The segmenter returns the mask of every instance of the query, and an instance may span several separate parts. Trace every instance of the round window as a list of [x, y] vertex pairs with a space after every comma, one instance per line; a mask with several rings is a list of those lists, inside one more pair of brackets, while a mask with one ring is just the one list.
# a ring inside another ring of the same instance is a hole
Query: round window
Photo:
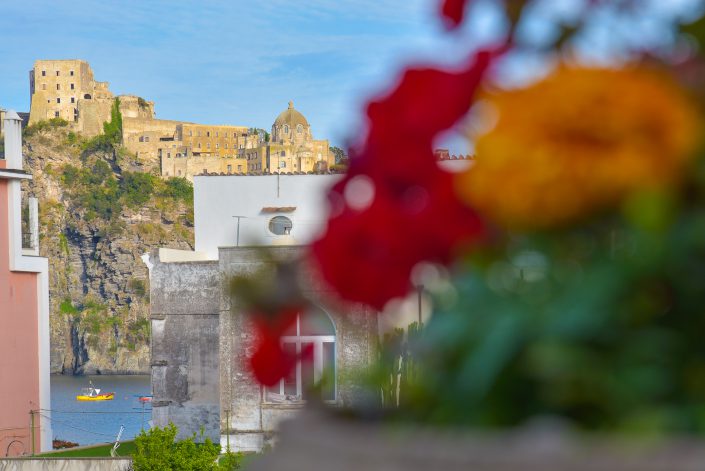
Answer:
[[289, 235], [291, 231], [292, 227], [292, 221], [288, 218], [284, 216], [274, 216], [269, 222], [269, 231], [276, 235]]

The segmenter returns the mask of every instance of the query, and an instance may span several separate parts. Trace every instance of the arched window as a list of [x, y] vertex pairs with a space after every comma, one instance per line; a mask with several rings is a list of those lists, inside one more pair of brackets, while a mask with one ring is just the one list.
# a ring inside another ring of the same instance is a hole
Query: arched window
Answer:
[[91, 95], [89, 94], [84, 94], [84, 99], [91, 99]]
[[336, 332], [334, 324], [326, 312], [319, 308], [314, 308], [298, 316], [295, 324], [283, 335], [281, 340], [283, 349], [287, 352], [299, 354], [303, 351], [310, 348], [313, 353], [310, 359], [298, 363], [289, 376], [281, 380], [279, 384], [267, 389], [266, 399], [271, 402], [299, 401], [308, 399], [311, 387], [316, 384], [320, 384], [320, 390], [321, 398], [326, 401], [335, 401], [336, 397], [335, 370], [336, 346]]
[[302, 134], [303, 132], [303, 126], [300, 124], [298, 124], [297, 127], [297, 134]]
[[287, 125], [285, 125], [284, 128], [284, 132], [285, 134], [289, 134], [290, 130], [289, 126]]

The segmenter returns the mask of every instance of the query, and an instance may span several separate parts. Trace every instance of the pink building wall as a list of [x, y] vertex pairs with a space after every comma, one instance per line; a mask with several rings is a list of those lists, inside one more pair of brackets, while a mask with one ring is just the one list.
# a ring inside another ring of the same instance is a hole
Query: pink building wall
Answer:
[[[39, 389], [38, 300], [38, 274], [30, 273], [11, 272], [9, 259], [8, 188], [8, 180], [0, 180], [0, 457], [11, 456], [31, 451], [30, 436], [30, 410], [38, 410], [39, 400]], [[35, 418], [35, 450], [40, 450], [39, 416]]]
[[[5, 115], [4, 123], [5, 145], [5, 160], [0, 159], [0, 457], [21, 455], [50, 450], [52, 446], [50, 413], [48, 263], [47, 259], [39, 256], [37, 235], [38, 231], [36, 199], [28, 199], [32, 248], [22, 248], [21, 194], [21, 180], [31, 180], [32, 176], [23, 170], [21, 131], [21, 120], [15, 112], [10, 110]], [[29, 426], [34, 416], [34, 428]], [[35, 412], [31, 417], [30, 410]]]

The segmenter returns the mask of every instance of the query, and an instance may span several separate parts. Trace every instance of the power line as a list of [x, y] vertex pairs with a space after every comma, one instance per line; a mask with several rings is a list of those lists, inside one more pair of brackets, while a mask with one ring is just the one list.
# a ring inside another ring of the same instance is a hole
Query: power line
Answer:
[[71, 428], [87, 433], [108, 437], [113, 440], [114, 436], [111, 434], [106, 434], [89, 430], [74, 426], [65, 422], [57, 420], [53, 418], [46, 415], [40, 413], [39, 415], [49, 420], [53, 423], [58, 423], [70, 428]]
[[142, 412], [124, 411], [63, 411], [48, 409], [39, 409], [42, 411], [65, 414], [138, 414]]

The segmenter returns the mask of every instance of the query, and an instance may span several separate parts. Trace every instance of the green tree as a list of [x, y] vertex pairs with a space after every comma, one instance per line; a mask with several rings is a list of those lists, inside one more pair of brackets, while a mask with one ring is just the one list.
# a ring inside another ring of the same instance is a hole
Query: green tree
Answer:
[[330, 151], [334, 154], [335, 158], [335, 163], [338, 164], [347, 164], [348, 157], [345, 151], [342, 149], [336, 146], [332, 146], [331, 148], [330, 146]]

